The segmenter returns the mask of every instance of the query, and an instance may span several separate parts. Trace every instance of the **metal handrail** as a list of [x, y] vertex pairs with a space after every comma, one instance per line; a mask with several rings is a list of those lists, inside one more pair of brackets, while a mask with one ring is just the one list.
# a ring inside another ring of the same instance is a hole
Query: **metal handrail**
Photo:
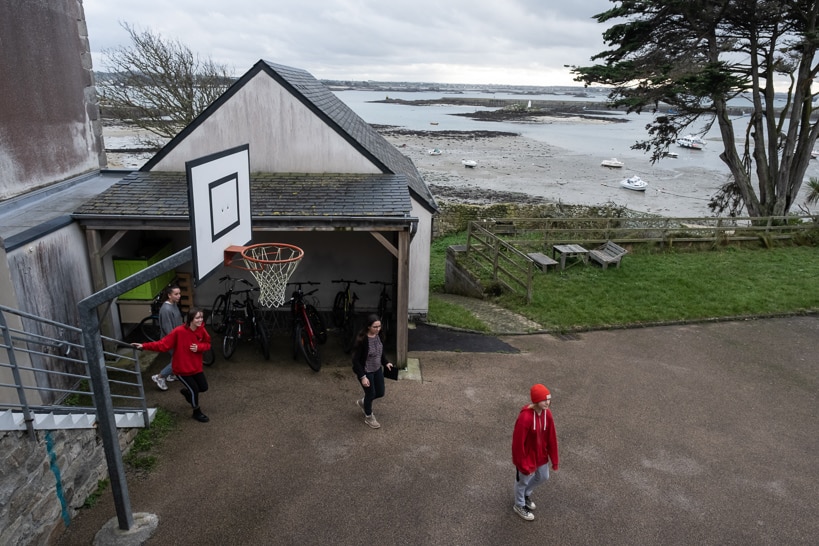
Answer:
[[[35, 330], [44, 327], [55, 327], [63, 335], [74, 335], [82, 341], [82, 330], [76, 327], [0, 305], [0, 369], [11, 369], [13, 382], [0, 382], [0, 390], [13, 389], [17, 391], [17, 401], [0, 401], [0, 409], [21, 411], [28, 431], [33, 434], [34, 412], [48, 412], [60, 415], [75, 412], [96, 412], [91, 378], [83, 343], [44, 334]], [[150, 421], [137, 351], [128, 344], [101, 335], [103, 345], [127, 348], [127, 354], [104, 351], [105, 358], [116, 358], [120, 366], [104, 364], [108, 384], [119, 392], [111, 392], [110, 398], [118, 404], [113, 410], [117, 413], [141, 412], [144, 426], [149, 426]], [[8, 324], [11, 317], [15, 317], [20, 323], [31, 320], [30, 332]], [[91, 405], [66, 403], [72, 398], [87, 396], [91, 401]], [[28, 394], [37, 393], [41, 403], [30, 402]], [[51, 381], [56, 378], [69, 384], [54, 386]], [[42, 395], [47, 397], [48, 402], [43, 402]], [[60, 349], [56, 354], [52, 349]]]

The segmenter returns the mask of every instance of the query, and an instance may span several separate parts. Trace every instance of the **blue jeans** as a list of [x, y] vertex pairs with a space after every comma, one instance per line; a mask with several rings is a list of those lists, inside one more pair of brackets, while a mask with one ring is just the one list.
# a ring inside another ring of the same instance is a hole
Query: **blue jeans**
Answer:
[[370, 385], [369, 387], [362, 387], [364, 391], [364, 409], [365, 415], [369, 416], [372, 415], [372, 403], [375, 399], [383, 397], [385, 393], [385, 387], [383, 371], [383, 367], [379, 367], [379, 369], [375, 372], [366, 373], [366, 377], [368, 378]]
[[537, 468], [535, 472], [530, 475], [525, 475], [519, 471], [516, 471], [516, 480], [514, 489], [515, 499], [516, 506], [524, 506], [525, 502], [525, 497], [530, 496], [535, 487], [548, 480], [550, 475], [549, 470], [549, 462]]

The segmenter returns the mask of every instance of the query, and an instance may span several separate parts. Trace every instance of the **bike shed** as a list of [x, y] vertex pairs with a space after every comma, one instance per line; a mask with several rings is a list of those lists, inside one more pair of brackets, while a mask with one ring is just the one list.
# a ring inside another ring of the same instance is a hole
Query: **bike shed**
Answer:
[[[86, 231], [95, 290], [111, 284], [110, 256], [134, 245], [135, 237], [152, 235], [170, 238], [176, 250], [191, 245], [186, 173], [187, 162], [239, 146], [248, 146], [253, 243], [276, 242], [302, 246], [306, 256], [293, 276], [324, 283], [340, 277], [394, 282], [394, 308], [396, 320], [396, 361], [403, 366], [406, 360], [409, 316], [425, 317], [428, 310], [430, 248], [433, 216], [438, 209], [430, 190], [412, 161], [343, 103], [338, 97], [306, 71], [260, 60], [144, 165], [77, 209], [72, 216]], [[209, 279], [197, 286], [197, 306], [208, 306], [216, 292]], [[373, 295], [358, 295], [374, 306], [378, 287], [372, 284]], [[323, 307], [332, 298], [325, 293]]]

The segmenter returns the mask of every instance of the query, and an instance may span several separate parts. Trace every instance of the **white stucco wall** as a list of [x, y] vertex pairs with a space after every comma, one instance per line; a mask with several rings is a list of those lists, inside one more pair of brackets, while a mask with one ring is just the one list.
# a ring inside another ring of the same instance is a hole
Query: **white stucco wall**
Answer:
[[410, 316], [427, 314], [429, 305], [429, 283], [430, 249], [432, 234], [432, 214], [416, 201], [412, 199], [412, 214], [419, 219], [417, 231], [410, 245], [409, 278], [409, 291], [408, 312]]
[[185, 171], [185, 162], [216, 152], [250, 143], [251, 172], [350, 173], [380, 173], [378, 169], [345, 140], [265, 73], [259, 73], [163, 158], [152, 170], [159, 171]]

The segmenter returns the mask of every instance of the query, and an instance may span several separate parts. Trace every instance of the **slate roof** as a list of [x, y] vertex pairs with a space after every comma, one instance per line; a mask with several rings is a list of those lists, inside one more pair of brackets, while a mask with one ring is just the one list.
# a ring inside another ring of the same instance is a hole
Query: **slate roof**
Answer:
[[[150, 171], [162, 158], [242, 87], [262, 71], [275, 80], [331, 127], [367, 157], [385, 173], [400, 174], [404, 175], [409, 189], [418, 201], [433, 212], [437, 210], [437, 205], [427, 185], [412, 161], [390, 143], [326, 87], [305, 70], [277, 64], [268, 61], [260, 60], [222, 95], [139, 170]], [[380, 198], [379, 193], [372, 193], [370, 198]]]
[[[411, 206], [406, 176], [389, 174], [355, 174], [251, 173], [251, 209], [254, 225], [285, 219], [309, 219], [314, 222], [342, 218], [407, 222]], [[77, 220], [109, 218], [113, 220], [127, 218], [176, 220], [189, 222], [187, 179], [185, 172], [138, 172], [129, 174], [115, 185], [81, 206], [73, 215]]]

